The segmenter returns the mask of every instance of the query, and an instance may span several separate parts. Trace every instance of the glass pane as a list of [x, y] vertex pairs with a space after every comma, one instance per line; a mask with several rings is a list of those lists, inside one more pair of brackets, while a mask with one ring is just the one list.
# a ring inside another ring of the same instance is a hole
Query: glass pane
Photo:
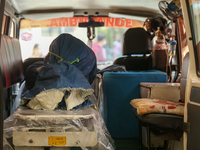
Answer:
[[[36, 21], [26, 20], [22, 20], [20, 24], [20, 38], [19, 36], [22, 52], [22, 56], [23, 60], [30, 57], [44, 57], [48, 53], [51, 42], [59, 35], [63, 33], [69, 33], [83, 41], [87, 45], [89, 45], [87, 35], [87, 28], [82, 28], [78, 27], [78, 21], [83, 21], [81, 22], [87, 21], [87, 17], [76, 17], [78, 18], [72, 17], [74, 18], [61, 18]], [[104, 27], [96, 27], [95, 32], [96, 36], [93, 40], [91, 47], [95, 54], [97, 58], [97, 62], [99, 65], [104, 64], [109, 64], [113, 62], [118, 57], [122, 56], [121, 50], [123, 35], [128, 28], [133, 27], [143, 27], [143, 22], [138, 21], [129, 19], [110, 18], [104, 17], [93, 18], [97, 21], [104, 21]]]
[[198, 0], [189, 0], [189, 12], [191, 17], [190, 18], [191, 20], [190, 21], [192, 25], [193, 36], [194, 44], [194, 48], [196, 56], [196, 60], [197, 70], [198, 73], [200, 70], [200, 62], [199, 64], [200, 60], [200, 1]]

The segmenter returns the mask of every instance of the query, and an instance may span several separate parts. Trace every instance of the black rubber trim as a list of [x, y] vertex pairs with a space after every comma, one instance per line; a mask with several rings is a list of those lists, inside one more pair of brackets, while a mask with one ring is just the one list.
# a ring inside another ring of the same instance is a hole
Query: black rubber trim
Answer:
[[187, 150], [199, 150], [200, 146], [200, 141], [199, 143], [200, 135], [200, 118], [199, 120], [200, 116], [200, 106], [194, 104], [188, 103], [187, 107], [188, 109], [188, 118], [189, 128], [189, 132], [187, 134]]
[[135, 116], [144, 124], [148, 124], [148, 126], [153, 128], [168, 129], [179, 131], [182, 131], [183, 129], [183, 116], [176, 115], [170, 114], [154, 113], [143, 115], [138, 115], [137, 113], [137, 109], [131, 105], [131, 109]]
[[200, 103], [200, 88], [196, 87], [192, 87], [191, 91], [190, 100], [190, 101], [198, 103]]

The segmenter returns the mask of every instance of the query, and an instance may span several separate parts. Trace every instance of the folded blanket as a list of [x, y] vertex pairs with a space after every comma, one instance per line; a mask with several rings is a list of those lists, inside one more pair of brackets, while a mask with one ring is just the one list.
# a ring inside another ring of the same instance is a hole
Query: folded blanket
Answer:
[[150, 99], [146, 99], [142, 98], [144, 99], [135, 99], [130, 102], [131, 105], [137, 109], [137, 113], [138, 115], [142, 115], [152, 113], [165, 113], [169, 114], [184, 115], [184, 103], [168, 100]]

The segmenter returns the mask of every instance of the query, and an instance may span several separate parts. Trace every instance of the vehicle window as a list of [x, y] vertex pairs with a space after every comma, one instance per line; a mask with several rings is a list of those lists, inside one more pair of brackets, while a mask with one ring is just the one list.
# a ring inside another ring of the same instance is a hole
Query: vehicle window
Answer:
[[190, 14], [190, 20], [191, 18], [190, 22], [192, 26], [193, 41], [195, 53], [196, 53], [196, 63], [198, 76], [200, 77], [200, 63], [199, 65], [200, 59], [200, 1], [196, 0], [189, 0], [189, 5], [188, 9]]
[[[69, 33], [76, 37], [80, 39], [86, 44], [88, 43], [87, 32], [87, 28], [82, 28], [78, 27], [78, 22], [83, 21], [81, 22], [87, 21], [87, 17], [74, 17], [70, 18], [62, 18], [43, 20], [36, 21], [26, 20], [21, 20], [20, 27], [20, 41], [22, 52], [22, 56], [23, 60], [30, 57], [45, 57], [49, 50], [49, 46], [54, 39], [59, 35], [63, 33]], [[96, 55], [98, 64], [109, 64], [118, 57], [122, 56], [121, 51], [122, 41], [124, 32], [129, 28], [136, 27], [143, 27], [143, 22], [138, 21], [129, 19], [110, 18], [104, 17], [97, 17], [93, 19], [105, 23], [104, 27], [96, 27], [95, 30], [96, 37], [93, 40], [92, 44], [92, 48]]]

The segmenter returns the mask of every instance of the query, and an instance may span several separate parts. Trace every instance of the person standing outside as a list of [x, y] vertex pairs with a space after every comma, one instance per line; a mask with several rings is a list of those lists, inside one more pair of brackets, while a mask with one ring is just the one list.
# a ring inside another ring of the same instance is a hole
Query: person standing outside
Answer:
[[97, 62], [106, 62], [106, 51], [104, 47], [106, 40], [105, 42], [105, 38], [106, 38], [104, 34], [99, 33], [97, 37], [97, 41], [95, 42], [94, 43], [92, 47], [92, 49], [94, 52], [97, 58]]
[[42, 46], [41, 45], [36, 43], [37, 44], [34, 44], [33, 48], [33, 52], [31, 56], [32, 57], [38, 58], [39, 56], [40, 58], [44, 57], [42, 53]]

